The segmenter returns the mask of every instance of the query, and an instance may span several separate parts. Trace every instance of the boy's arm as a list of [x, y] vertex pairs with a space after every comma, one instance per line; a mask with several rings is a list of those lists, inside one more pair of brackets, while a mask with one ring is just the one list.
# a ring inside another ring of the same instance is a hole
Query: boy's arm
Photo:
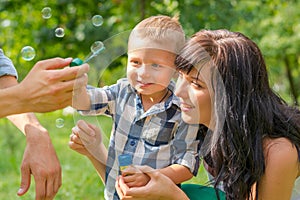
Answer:
[[[88, 156], [88, 158], [91, 162], [95, 168], [97, 172], [97, 173], [101, 179], [103, 183], [104, 185], [105, 183], [105, 176], [106, 166], [106, 162], [101, 161], [97, 159], [93, 156]], [[103, 154], [105, 161], [107, 158], [107, 151], [106, 147], [102, 143], [100, 147], [100, 150]]]
[[80, 88], [82, 89], [77, 89], [77, 90], [73, 92], [72, 107], [78, 110], [90, 110], [90, 106], [91, 102], [90, 101], [90, 97], [88, 93], [86, 88]]
[[159, 171], [163, 174], [170, 178], [175, 184], [179, 184], [192, 178], [193, 176], [193, 175], [187, 167], [178, 164], [174, 164], [169, 166], [168, 167], [157, 170]]
[[178, 128], [170, 145], [172, 145], [172, 152], [171, 152], [173, 159], [173, 164], [167, 167], [159, 170], [164, 174], [170, 178], [174, 183], [178, 184], [185, 181], [190, 179], [197, 174], [199, 167], [199, 154], [198, 156], [199, 141], [197, 137], [198, 133], [198, 126], [189, 125], [182, 121], [180, 121]]

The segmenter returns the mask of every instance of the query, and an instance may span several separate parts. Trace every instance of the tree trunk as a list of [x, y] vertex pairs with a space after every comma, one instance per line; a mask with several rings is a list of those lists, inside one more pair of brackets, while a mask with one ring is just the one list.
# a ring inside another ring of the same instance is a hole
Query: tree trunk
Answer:
[[298, 98], [298, 94], [295, 86], [294, 80], [292, 76], [292, 71], [289, 60], [287, 56], [284, 56], [284, 61], [287, 74], [288, 81], [289, 81], [291, 93], [294, 104], [297, 106], [299, 105], [297, 98]]
[[141, 0], [141, 20], [145, 19], [145, 15], [146, 5], [146, 0]]

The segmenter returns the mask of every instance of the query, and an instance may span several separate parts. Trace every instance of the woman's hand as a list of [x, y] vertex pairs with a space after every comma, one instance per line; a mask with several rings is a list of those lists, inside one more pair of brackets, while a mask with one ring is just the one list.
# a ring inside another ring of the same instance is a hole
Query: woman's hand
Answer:
[[149, 176], [150, 180], [145, 186], [139, 187], [130, 187], [124, 182], [124, 177], [120, 176], [118, 178], [115, 186], [118, 194], [121, 200], [131, 199], [132, 200], [160, 200], [158, 199], [167, 200], [188, 200], [188, 198], [182, 190], [169, 178], [158, 171], [148, 166], [134, 166], [142, 172]]

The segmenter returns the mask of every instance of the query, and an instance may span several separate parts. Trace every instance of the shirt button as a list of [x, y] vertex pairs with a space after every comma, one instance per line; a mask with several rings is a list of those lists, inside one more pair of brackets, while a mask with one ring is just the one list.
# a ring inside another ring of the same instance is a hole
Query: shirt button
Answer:
[[137, 143], [135, 141], [131, 141], [130, 144], [132, 146], [133, 146]]

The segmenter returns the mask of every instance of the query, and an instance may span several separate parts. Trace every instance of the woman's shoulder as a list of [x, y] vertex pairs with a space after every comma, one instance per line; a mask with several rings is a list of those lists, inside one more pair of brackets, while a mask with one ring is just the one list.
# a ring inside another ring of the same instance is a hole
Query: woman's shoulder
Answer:
[[299, 154], [298, 150], [294, 144], [288, 139], [283, 137], [279, 138], [269, 138], [264, 140], [264, 154], [266, 162], [266, 165], [275, 166], [284, 168], [288, 169], [292, 167], [293, 166], [297, 166], [297, 169], [299, 169]]
[[279, 137], [281, 138], [266, 138], [263, 143], [264, 145], [264, 151], [265, 157], [272, 156], [274, 155], [272, 154], [279, 155], [284, 155], [286, 154], [295, 156], [298, 160], [298, 150], [294, 144], [288, 139], [284, 137]]
[[296, 179], [299, 175], [299, 166], [298, 151], [296, 147], [289, 139], [285, 138], [265, 138], [263, 142], [264, 146], [263, 145], [265, 160], [265, 171], [258, 184], [260, 192], [259, 191], [260, 199], [290, 199], [291, 193], [293, 189]]

